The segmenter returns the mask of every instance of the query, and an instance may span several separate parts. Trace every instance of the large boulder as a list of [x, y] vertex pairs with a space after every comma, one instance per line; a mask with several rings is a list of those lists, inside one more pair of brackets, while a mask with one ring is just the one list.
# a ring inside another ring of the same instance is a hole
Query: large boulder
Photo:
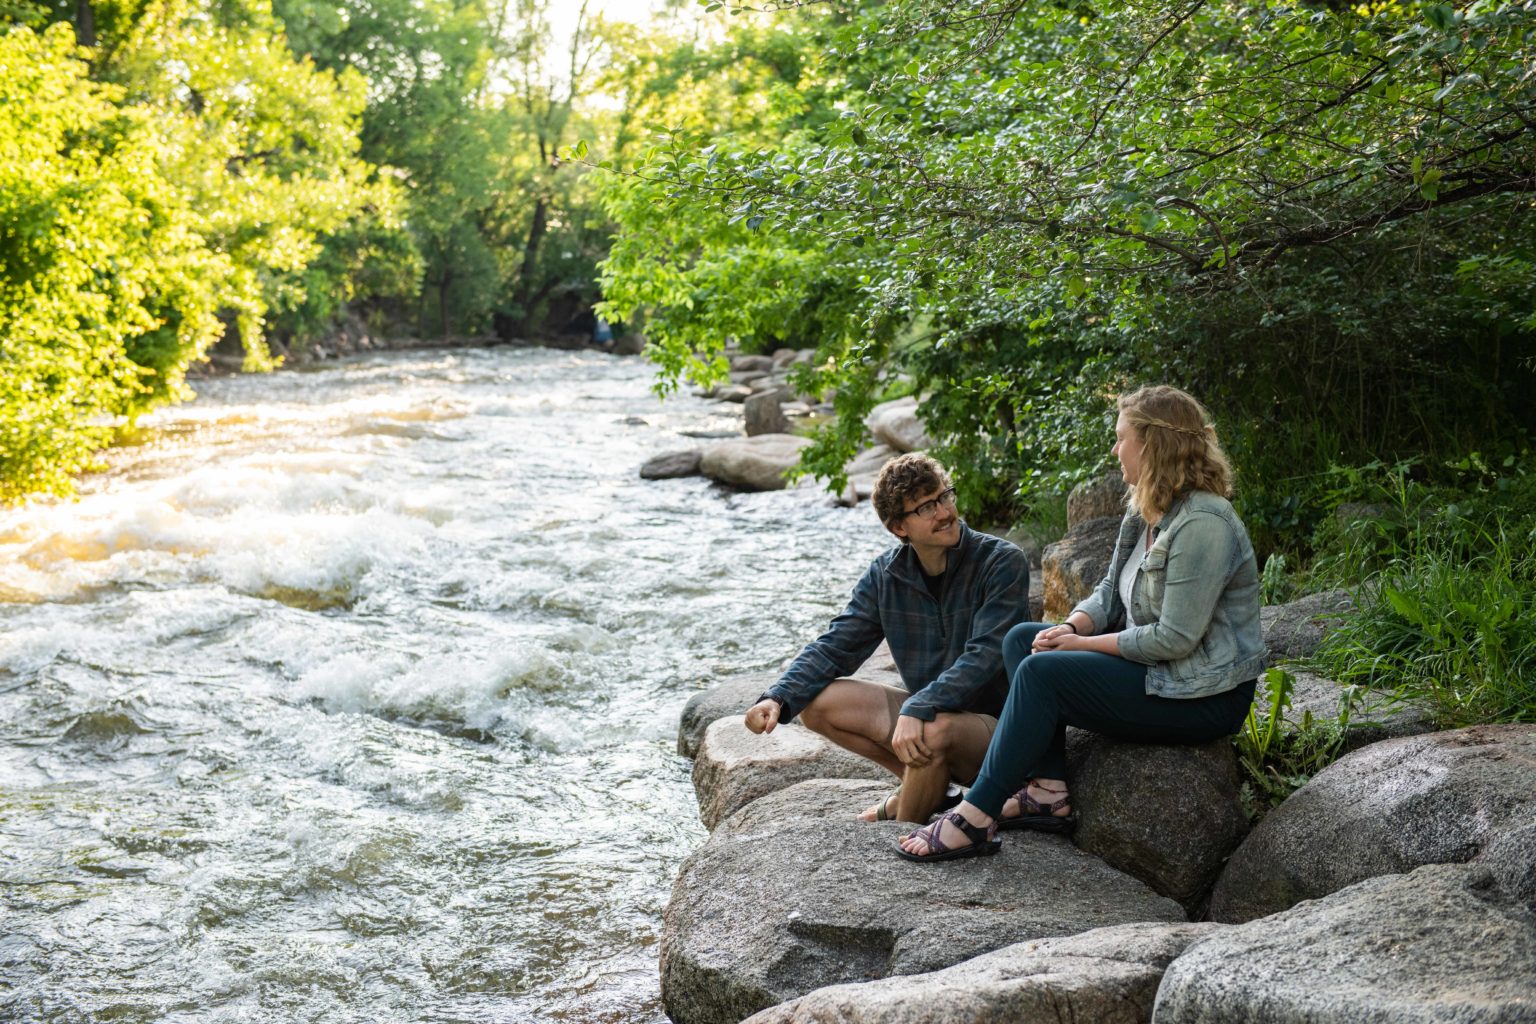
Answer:
[[[1536, 823], [1536, 724], [1475, 727], [1381, 742], [1356, 750], [1322, 771], [1266, 817], [1233, 854], [1213, 893], [1210, 916], [1219, 921], [1242, 922], [1282, 911], [1303, 900], [1316, 899], [1370, 877], [1406, 872], [1425, 864], [1474, 861], [1506, 835]], [[1522, 847], [1514, 842], [1502, 856], [1513, 859]], [[1536, 859], [1524, 863], [1526, 874], [1536, 873]]]
[[825, 1021], [857, 1021], [861, 1024], [951, 1024], [962, 1021], [984, 1024], [1061, 1024], [1065, 1020], [1113, 1024], [1145, 1024], [1150, 1021], [1157, 990], [1167, 966], [1192, 943], [1223, 926], [1211, 924], [1138, 923], [1098, 929], [1078, 935], [1042, 939], [1011, 945], [934, 973], [831, 986], [749, 1017], [747, 1024], [808, 1024]]
[[1106, 516], [1079, 523], [1060, 540], [1047, 546], [1042, 555], [1043, 609], [1048, 621], [1059, 621], [1067, 616], [1075, 605], [1087, 597], [1103, 578], [1112, 559], [1121, 519], [1114, 516]]
[[[800, 809], [826, 786], [838, 786], [840, 800], [850, 785], [817, 781], [800, 784], [749, 805], [725, 823], [682, 865], [665, 914], [660, 953], [662, 993], [666, 1011], [677, 1024], [733, 1024], [750, 1014], [828, 985], [938, 970], [1010, 944], [1140, 921], [1183, 921], [1180, 906], [1057, 837], [1026, 833], [1008, 834], [999, 855], [944, 865], [916, 864], [896, 857], [895, 844], [912, 826], [894, 822], [863, 823], [849, 815], [802, 817]], [[869, 784], [852, 805], [877, 798], [883, 788]]]
[[701, 470], [707, 477], [743, 490], [756, 491], [780, 490], [786, 486], [785, 474], [798, 463], [799, 451], [811, 443], [809, 439], [789, 434], [763, 434], [753, 437], [721, 441], [705, 447], [701, 461]]
[[1080, 821], [1073, 840], [1079, 847], [1104, 859], [1108, 864], [1143, 881], [1159, 893], [1179, 901], [1193, 915], [1198, 915], [1228, 856], [1249, 830], [1239, 795], [1240, 785], [1232, 743], [1225, 739], [1202, 745], [1178, 746], [1119, 742], [1075, 729], [1069, 730], [1068, 769], [1072, 803]]
[[782, 391], [775, 389], [758, 393], [746, 399], [744, 406], [744, 428], [748, 437], [770, 434], [787, 434], [789, 425], [788, 420], [781, 406]]
[[1265, 644], [1271, 664], [1287, 661], [1302, 661], [1314, 657], [1327, 631], [1355, 608], [1348, 591], [1332, 590], [1309, 595], [1285, 604], [1261, 608], [1261, 621]]
[[1067, 524], [1069, 530], [1082, 523], [1105, 517], [1122, 518], [1125, 512], [1127, 490], [1121, 470], [1115, 469], [1077, 485], [1069, 493], [1067, 503]]
[[881, 780], [893, 788], [897, 781], [890, 772], [871, 761], [846, 750], [797, 723], [784, 724], [765, 734], [753, 734], [737, 716], [718, 720], [708, 726], [697, 751], [692, 776], [703, 824], [711, 829], [731, 813], [759, 798], [806, 779], [841, 778]]
[[778, 678], [778, 672], [758, 672], [731, 677], [712, 687], [694, 694], [686, 703], [681, 715], [677, 740], [677, 750], [680, 755], [690, 758], [696, 757], [707, 728], [716, 721], [725, 718], [740, 718]]
[[1536, 914], [1507, 898], [1485, 868], [1475, 866], [1439, 865], [1364, 881], [1332, 895], [1244, 925], [1223, 929], [1194, 944], [1166, 970], [1152, 1017], [1156, 1024], [1202, 1024], [1213, 1021], [1242, 1021], [1246, 1024], [1313, 1024], [1336, 1021], [1354, 1024], [1417, 1024], [1421, 1022], [1511, 1024], [1536, 1021]]
[[639, 470], [639, 475], [644, 479], [653, 480], [678, 478], [699, 475], [702, 455], [701, 449], [695, 448], [659, 454], [646, 461]]
[[866, 425], [877, 443], [882, 444], [902, 453], [929, 449], [933, 443], [917, 413], [917, 399], [908, 397], [878, 404], [871, 411], [866, 420]]

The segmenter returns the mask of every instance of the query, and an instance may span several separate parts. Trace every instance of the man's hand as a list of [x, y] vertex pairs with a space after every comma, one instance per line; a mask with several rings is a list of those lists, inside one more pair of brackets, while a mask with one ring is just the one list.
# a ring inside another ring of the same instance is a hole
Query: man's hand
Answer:
[[891, 740], [893, 750], [902, 763], [911, 767], [926, 767], [932, 759], [932, 754], [923, 737], [925, 724], [923, 720], [910, 716], [900, 715]]
[[744, 723], [747, 729], [756, 734], [771, 733], [778, 723], [782, 709], [779, 702], [771, 698], [764, 698], [750, 708], [745, 714]]

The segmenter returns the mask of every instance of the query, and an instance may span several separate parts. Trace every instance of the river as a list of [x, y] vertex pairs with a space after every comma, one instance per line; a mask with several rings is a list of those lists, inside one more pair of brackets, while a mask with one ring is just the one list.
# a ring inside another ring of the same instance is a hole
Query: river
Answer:
[[200, 381], [197, 400], [147, 418], [137, 443], [115, 449], [74, 499], [0, 511], [0, 1019], [23, 1022], [664, 1022], [655, 963], [663, 909], [680, 861], [703, 841], [686, 762], [674, 752], [678, 713], [688, 697], [721, 675], [776, 666], [836, 612], [864, 564], [888, 543], [868, 508], [836, 509], [812, 491], [735, 496], [698, 478], [647, 483], [635, 471], [647, 456], [691, 444], [680, 432], [739, 429], [740, 408], [651, 395], [652, 366], [599, 354], [501, 349], [382, 354], [296, 371]]

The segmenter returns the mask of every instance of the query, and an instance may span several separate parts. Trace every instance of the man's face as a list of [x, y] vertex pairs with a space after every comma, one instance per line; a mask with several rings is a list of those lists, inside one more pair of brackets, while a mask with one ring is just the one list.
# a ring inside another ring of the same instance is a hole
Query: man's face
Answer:
[[955, 546], [960, 541], [960, 521], [954, 501], [953, 488], [942, 484], [908, 501], [904, 510], [908, 513], [890, 526], [891, 532], [899, 538], [904, 538], [914, 545], [946, 548]]

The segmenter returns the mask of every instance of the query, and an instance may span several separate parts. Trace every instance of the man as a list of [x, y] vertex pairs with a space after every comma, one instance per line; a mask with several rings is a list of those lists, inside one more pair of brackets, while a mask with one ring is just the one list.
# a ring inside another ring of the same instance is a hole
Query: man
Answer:
[[[875, 559], [856, 586], [848, 605], [823, 635], [809, 645], [745, 715], [745, 725], [755, 733], [768, 732], [799, 714], [807, 727], [890, 770], [902, 780], [898, 791], [860, 816], [867, 820], [926, 821], [945, 797], [950, 782], [971, 783], [979, 769], [1008, 691], [1000, 645], [1009, 628], [1028, 617], [1028, 563], [1013, 544], [972, 530], [959, 519], [946, 470], [928, 456], [913, 452], [888, 462], [877, 479], [871, 501], [884, 526], [902, 543]], [[906, 691], [850, 677], [883, 640], [887, 638]]]

